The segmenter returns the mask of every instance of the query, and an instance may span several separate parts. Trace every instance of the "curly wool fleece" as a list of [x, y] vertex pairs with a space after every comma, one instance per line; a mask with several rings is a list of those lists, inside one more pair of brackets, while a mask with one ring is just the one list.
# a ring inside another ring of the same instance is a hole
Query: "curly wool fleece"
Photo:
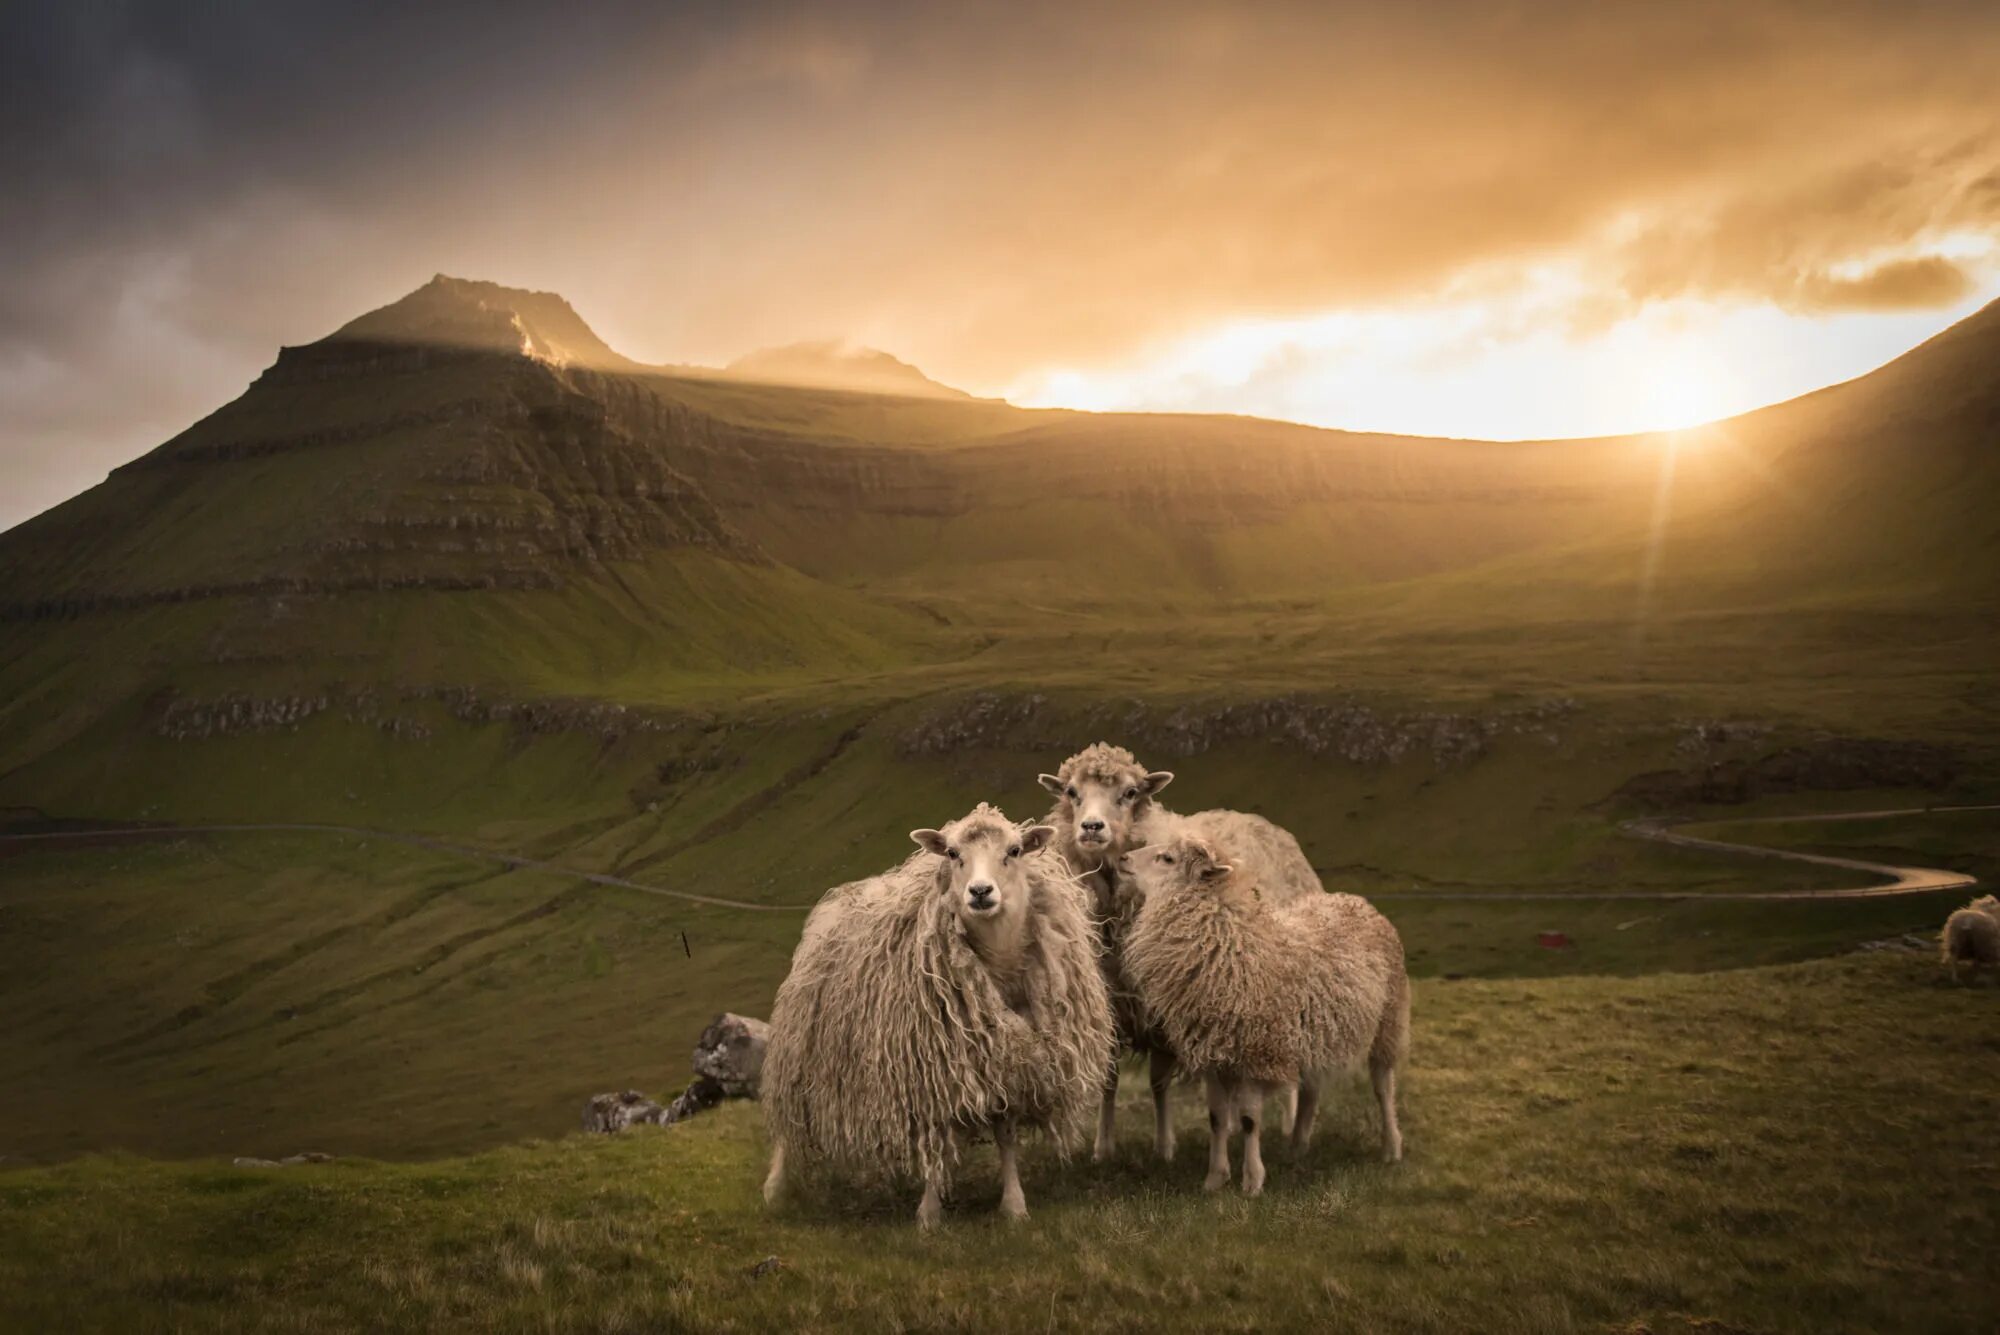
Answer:
[[[1049, 852], [1030, 854], [1024, 867], [1031, 891], [1023, 1010], [1010, 1008], [948, 901], [949, 863], [922, 850], [891, 871], [829, 891], [812, 913], [772, 1011], [761, 1098], [771, 1134], [793, 1152], [853, 1170], [927, 1180], [945, 1180], [957, 1157], [956, 1132], [987, 1126], [1004, 1117], [1068, 1143], [1088, 1125], [1112, 1051], [1112, 1026], [1095, 931], [1081, 888], [1060, 858]], [[984, 805], [966, 820], [1005, 820]]]
[[1298, 1082], [1301, 1076], [1355, 1066], [1371, 1058], [1393, 1067], [1407, 1046], [1408, 986], [1402, 945], [1393, 925], [1362, 898], [1328, 893], [1276, 905], [1267, 903], [1239, 870], [1221, 886], [1197, 882], [1149, 894], [1124, 943], [1123, 963], [1147, 1010], [1190, 1074], [1216, 1074], [1277, 1084]]

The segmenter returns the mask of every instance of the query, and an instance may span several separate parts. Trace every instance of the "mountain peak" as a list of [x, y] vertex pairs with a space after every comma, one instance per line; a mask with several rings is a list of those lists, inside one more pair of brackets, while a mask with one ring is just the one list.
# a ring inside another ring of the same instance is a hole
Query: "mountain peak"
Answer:
[[347, 323], [322, 342], [366, 342], [432, 345], [471, 350], [510, 352], [560, 366], [623, 367], [631, 363], [608, 347], [560, 294], [507, 287], [494, 282], [458, 278], [440, 273], [407, 296]]
[[796, 343], [752, 352], [729, 363], [724, 372], [734, 377], [770, 383], [912, 397], [967, 399], [973, 396], [932, 379], [916, 367], [882, 351], [840, 340], [822, 340]]

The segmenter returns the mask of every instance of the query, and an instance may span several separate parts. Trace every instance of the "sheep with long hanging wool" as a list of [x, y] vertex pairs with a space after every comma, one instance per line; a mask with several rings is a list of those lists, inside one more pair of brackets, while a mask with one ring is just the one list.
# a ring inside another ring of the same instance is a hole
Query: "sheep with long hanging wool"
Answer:
[[912, 831], [919, 850], [892, 871], [830, 890], [810, 916], [772, 1011], [760, 1093], [774, 1150], [765, 1195], [773, 1201], [783, 1192], [789, 1158], [826, 1163], [840, 1170], [923, 1182], [919, 1226], [933, 1228], [965, 1138], [990, 1131], [1001, 1154], [1002, 1214], [1024, 1218], [1027, 1204], [1018, 1179], [1017, 1140], [1022, 1129], [1041, 1130], [1065, 1146], [1086, 1128], [1113, 1048], [1112, 1020], [1087, 895], [1049, 844], [1055, 832], [1045, 824], [1021, 828], [984, 803], [941, 830]]
[[[1170, 771], [1148, 771], [1128, 749], [1100, 741], [1069, 757], [1054, 774], [1040, 774], [1039, 781], [1057, 800], [1046, 821], [1058, 830], [1054, 845], [1091, 891], [1105, 941], [1104, 962], [1121, 1049], [1147, 1054], [1155, 1113], [1155, 1148], [1160, 1159], [1172, 1159], [1175, 1146], [1169, 1099], [1178, 1059], [1156, 1025], [1149, 1023], [1121, 963], [1122, 942], [1138, 909], [1138, 899], [1116, 873], [1118, 859], [1129, 850], [1186, 832], [1201, 836], [1259, 883], [1268, 902], [1282, 902], [1323, 892], [1316, 873], [1293, 835], [1260, 815], [1216, 808], [1183, 815], [1168, 810], [1157, 796], [1176, 777]], [[1118, 1068], [1111, 1065], [1103, 1091], [1094, 1157], [1102, 1161], [1114, 1152]], [[1294, 1125], [1293, 1091], [1287, 1091], [1285, 1130]]]
[[1264, 1099], [1272, 1089], [1296, 1082], [1299, 1100], [1292, 1140], [1299, 1152], [1309, 1143], [1321, 1081], [1337, 1071], [1367, 1064], [1382, 1115], [1382, 1157], [1395, 1162], [1403, 1151], [1396, 1109], [1396, 1078], [1409, 1046], [1409, 988], [1401, 939], [1388, 921], [1360, 897], [1338, 893], [1269, 904], [1249, 874], [1221, 860], [1212, 846], [1196, 836], [1180, 835], [1126, 854], [1122, 864], [1143, 900], [1124, 946], [1124, 965], [1145, 1006], [1188, 1072], [1206, 1079], [1210, 1109], [1211, 1149], [1207, 1189], [1217, 1190], [1230, 1180], [1229, 1139], [1239, 1124], [1245, 1136], [1242, 1187], [1249, 1196], [1262, 1191], [1261, 1122]]
[[1941, 935], [1941, 956], [1956, 978], [1961, 962], [1968, 963], [1976, 970], [1980, 965], [2000, 965], [2000, 899], [1987, 895], [1974, 899], [1966, 906], [1953, 912], [1948, 918]]

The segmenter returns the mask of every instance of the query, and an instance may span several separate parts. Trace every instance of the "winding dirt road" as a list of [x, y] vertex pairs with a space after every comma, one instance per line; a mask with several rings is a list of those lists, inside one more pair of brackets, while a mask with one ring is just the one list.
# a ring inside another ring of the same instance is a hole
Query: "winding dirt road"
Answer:
[[[1753, 901], [1861, 899], [1969, 889], [1979, 884], [1971, 874], [1947, 869], [1900, 866], [1703, 838], [1678, 832], [1681, 827], [1650, 818], [1623, 822], [1620, 831], [1632, 837], [1723, 854], [1781, 859], [1848, 870], [1883, 879], [1880, 884], [1835, 889], [1708, 891], [1420, 891], [1371, 893], [1370, 899], [1481, 900], [1663, 901], [1691, 899]], [[112, 838], [171, 838], [194, 834], [300, 832], [381, 840], [517, 869], [537, 871], [699, 904], [755, 912], [796, 913], [807, 911], [813, 904], [770, 904], [670, 889], [609, 874], [582, 870], [549, 861], [457, 843], [425, 835], [335, 824], [309, 823], [248, 823], [98, 828], [0, 835], [0, 843], [84, 841]], [[1932, 815], [1973, 811], [2000, 811], [2000, 804], [1862, 811], [1821, 815], [1739, 818], [1731, 824], [1799, 824]]]

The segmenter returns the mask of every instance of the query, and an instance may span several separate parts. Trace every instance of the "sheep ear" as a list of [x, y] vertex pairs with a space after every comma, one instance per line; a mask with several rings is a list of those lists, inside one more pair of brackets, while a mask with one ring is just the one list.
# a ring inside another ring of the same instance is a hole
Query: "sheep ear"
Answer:
[[1063, 780], [1054, 774], [1043, 773], [1038, 776], [1038, 783], [1045, 789], [1053, 795], [1062, 796], [1066, 786]]
[[1217, 863], [1204, 868], [1200, 875], [1201, 880], [1208, 882], [1218, 881], [1232, 873], [1234, 869], [1232, 865]]
[[1057, 831], [1054, 827], [1047, 825], [1035, 825], [1022, 830], [1020, 838], [1020, 843], [1024, 854], [1034, 853], [1046, 847]]
[[1143, 791], [1146, 796], [1152, 796], [1157, 794], [1173, 781], [1175, 776], [1173, 772], [1165, 771], [1156, 771], [1146, 775], [1141, 785]]
[[942, 856], [946, 853], [948, 845], [942, 833], [935, 829], [918, 829], [910, 832], [910, 837], [917, 845], [934, 854]]

